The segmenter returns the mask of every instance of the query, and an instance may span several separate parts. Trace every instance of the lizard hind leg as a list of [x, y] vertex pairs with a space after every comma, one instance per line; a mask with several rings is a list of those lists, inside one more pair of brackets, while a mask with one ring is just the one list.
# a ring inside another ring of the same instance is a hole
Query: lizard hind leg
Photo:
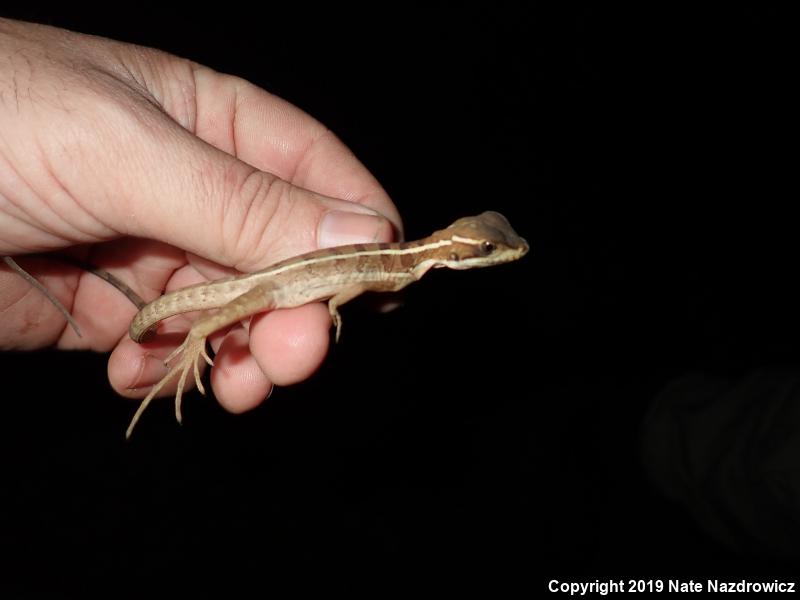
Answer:
[[143, 400], [132, 419], [126, 432], [126, 439], [129, 439], [141, 416], [150, 403], [166, 384], [179, 374], [178, 386], [175, 397], [175, 412], [177, 420], [180, 424], [182, 420], [181, 411], [181, 399], [189, 372], [193, 372], [196, 384], [201, 393], [205, 393], [200, 377], [198, 362], [201, 356], [209, 365], [213, 366], [213, 362], [205, 351], [206, 336], [194, 335], [190, 332], [184, 342], [169, 355], [164, 362], [168, 364], [178, 359], [170, 368], [166, 375], [154, 386]]

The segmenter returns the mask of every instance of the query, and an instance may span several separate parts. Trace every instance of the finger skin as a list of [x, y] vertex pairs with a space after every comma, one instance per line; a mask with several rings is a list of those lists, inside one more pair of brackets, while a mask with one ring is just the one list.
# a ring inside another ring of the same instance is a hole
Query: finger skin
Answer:
[[249, 346], [249, 335], [243, 328], [237, 327], [223, 336], [221, 343], [215, 349], [214, 364], [210, 380], [216, 399], [227, 411], [238, 414], [252, 409], [260, 404], [269, 396], [273, 386], [251, 352]]
[[306, 379], [318, 369], [327, 353], [329, 345], [331, 320], [327, 309], [322, 303], [314, 303], [289, 310], [278, 310], [257, 316], [252, 320], [250, 328], [250, 348], [259, 364], [268, 378], [277, 385], [290, 385]]
[[271, 392], [273, 385], [285, 386], [299, 382], [307, 378], [317, 370], [326, 356], [329, 345], [330, 318], [326, 308], [318, 303], [289, 310], [279, 310], [256, 316], [252, 319], [248, 333], [241, 328], [237, 328], [227, 334], [217, 352], [211, 376], [211, 383], [217, 399], [223, 407], [231, 412], [240, 413], [253, 408], [265, 400]]

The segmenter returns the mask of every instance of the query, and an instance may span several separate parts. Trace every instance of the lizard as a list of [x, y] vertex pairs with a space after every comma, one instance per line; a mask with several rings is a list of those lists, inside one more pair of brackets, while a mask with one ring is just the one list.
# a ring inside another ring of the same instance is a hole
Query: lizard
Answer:
[[[528, 252], [529, 244], [515, 232], [506, 218], [498, 212], [488, 211], [476, 216], [464, 217], [424, 238], [409, 242], [352, 244], [317, 250], [281, 261], [262, 270], [190, 286], [167, 293], [146, 304], [126, 285], [101, 269], [81, 265], [118, 288], [139, 308], [130, 325], [129, 335], [137, 344], [151, 339], [161, 321], [177, 314], [195, 311], [214, 311], [195, 320], [183, 342], [164, 361], [169, 371], [151, 389], [139, 406], [126, 431], [126, 440], [130, 437], [141, 416], [156, 395], [175, 377], [179, 377], [175, 400], [175, 413], [178, 423], [182, 422], [181, 401], [188, 374], [192, 372], [198, 391], [206, 393], [199, 374], [200, 358], [213, 367], [213, 362], [206, 352], [206, 340], [209, 335], [258, 313], [281, 308], [289, 308], [326, 300], [338, 342], [343, 322], [337, 308], [364, 293], [397, 291], [420, 279], [431, 269], [444, 268], [459, 270], [491, 266], [517, 260]], [[33, 278], [17, 266], [16, 271], [42, 292], [67, 316], [69, 312]], [[78, 332], [77, 325], [68, 317]]]

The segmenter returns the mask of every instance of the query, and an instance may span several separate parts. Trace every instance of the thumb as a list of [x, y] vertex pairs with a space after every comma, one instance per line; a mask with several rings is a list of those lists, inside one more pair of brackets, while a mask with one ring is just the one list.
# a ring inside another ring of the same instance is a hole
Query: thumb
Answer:
[[[184, 146], [190, 155], [169, 165], [153, 165], [153, 174], [146, 187], [159, 186], [152, 191], [144, 190], [147, 197], [134, 200], [119, 214], [133, 217], [120, 224], [126, 234], [157, 239], [179, 247], [218, 263], [246, 271], [262, 268], [277, 261], [316, 249], [352, 243], [392, 240], [393, 230], [391, 222], [376, 211], [361, 204], [331, 198], [291, 184], [272, 174], [258, 170], [196, 139]], [[199, 163], [203, 165], [198, 169], [189, 166]]]
[[[257, 269], [282, 259], [316, 249], [350, 243], [392, 240], [393, 230], [391, 222], [376, 211], [357, 203], [331, 198], [294, 185], [274, 175], [257, 169], [201, 140], [159, 112], [159, 122], [146, 128], [131, 123], [129, 134], [114, 157], [117, 167], [110, 162], [100, 171], [109, 174], [106, 193], [94, 194], [96, 204], [90, 210], [112, 229], [122, 234], [159, 240], [222, 264], [246, 271]], [[108, 142], [112, 147], [120, 143], [118, 130], [116, 143]]]

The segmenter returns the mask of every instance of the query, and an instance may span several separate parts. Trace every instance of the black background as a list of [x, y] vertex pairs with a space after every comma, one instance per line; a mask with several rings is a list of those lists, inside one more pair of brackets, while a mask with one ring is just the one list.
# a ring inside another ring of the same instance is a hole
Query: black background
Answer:
[[203, 9], [37, 8], [3, 8], [5, 15], [152, 46], [243, 77], [296, 104], [332, 128], [380, 180], [399, 207], [412, 239], [465, 215], [491, 209], [503, 212], [533, 249], [521, 263], [470, 273], [436, 272], [408, 291], [405, 307], [386, 316], [348, 305], [343, 339], [311, 381], [276, 392], [264, 406], [244, 416], [229, 416], [212, 401], [193, 393], [185, 405], [185, 426], [174, 424], [169, 401], [150, 408], [130, 444], [122, 436], [135, 405], [114, 396], [105, 378], [105, 356], [47, 352], [3, 355], [1, 534], [8, 585], [69, 595], [98, 585], [114, 596], [175, 586], [187, 594], [248, 586], [266, 595], [289, 576], [296, 587], [457, 590], [501, 587], [543, 591], [549, 579], [778, 577], [797, 567], [787, 559], [723, 546], [649, 485], [639, 462], [639, 426], [651, 398], [670, 378], [692, 370], [736, 377], [760, 365], [797, 364], [798, 319], [795, 166], [792, 82], [797, 77], [789, 15], [769, 9], [672, 10], [606, 9], [410, 8], [401, 4], [369, 9]]

